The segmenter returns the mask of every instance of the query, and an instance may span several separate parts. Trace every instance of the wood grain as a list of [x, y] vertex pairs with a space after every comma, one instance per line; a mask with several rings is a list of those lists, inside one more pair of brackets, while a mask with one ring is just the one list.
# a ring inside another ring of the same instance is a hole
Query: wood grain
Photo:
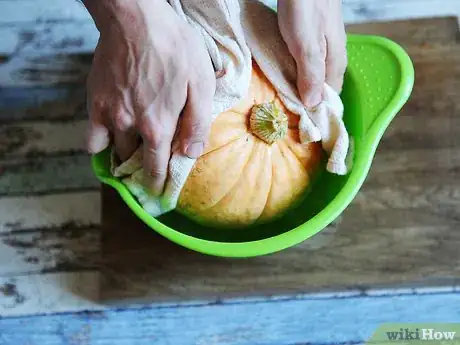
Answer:
[[24, 88], [17, 85], [9, 86], [0, 80], [0, 85], [2, 88], [0, 94], [0, 123], [2, 126], [13, 121], [16, 126], [21, 121], [44, 121], [63, 122], [71, 120], [87, 120], [88, 116], [86, 111], [85, 92], [85, 88], [84, 84], [72, 84], [47, 87], [42, 85], [34, 87], [27, 85], [27, 92], [24, 92]]
[[[99, 298], [99, 290], [98, 290], [100, 275], [98, 270], [92, 271], [49, 273], [43, 273], [20, 275], [12, 275], [4, 277], [0, 277], [0, 314], [3, 318], [9, 316], [15, 316], [37, 314], [66, 312], [80, 310], [85, 310], [101, 308], [101, 304], [97, 302]], [[6, 333], [0, 332], [0, 340], [3, 340], [1, 336]]]
[[2, 211], [0, 219], [0, 234], [12, 232], [29, 231], [36, 229], [57, 228], [66, 228], [69, 224], [73, 224], [77, 226], [92, 226], [100, 224], [100, 194], [97, 190], [93, 192], [80, 192], [60, 194], [51, 194], [40, 196], [6, 197], [0, 198], [0, 210]]
[[66, 155], [62, 155], [42, 157], [38, 156], [28, 160], [18, 159], [2, 161], [2, 172], [0, 176], [0, 196], [42, 195], [60, 192], [97, 190], [99, 188], [99, 184], [92, 170], [90, 158], [87, 154], [74, 154], [70, 151]]
[[458, 138], [460, 127], [460, 99], [457, 92], [460, 79], [460, 45], [458, 39], [458, 27], [452, 18], [441, 20], [372, 25], [357, 26], [356, 31], [378, 33], [394, 39], [404, 46], [413, 60], [417, 72], [414, 91], [409, 103], [393, 122], [382, 140], [369, 176], [361, 192], [333, 229], [329, 229], [298, 246], [273, 255], [245, 260], [237, 260], [210, 258], [178, 247], [161, 238], [135, 218], [111, 188], [103, 187], [102, 246], [103, 276], [101, 298], [118, 301], [150, 301], [212, 299], [233, 296], [294, 294], [306, 292], [366, 287], [410, 285], [419, 282], [454, 281], [460, 275], [460, 233], [456, 230], [460, 228], [460, 185], [458, 177], [460, 169], [460, 148]]
[[[84, 21], [75, 20], [67, 21], [52, 18], [43, 22], [31, 20], [17, 24], [0, 26], [0, 34], [2, 38], [0, 42], [0, 54], [7, 55], [11, 57], [18, 57], [24, 54], [39, 55], [55, 53], [85, 53], [93, 51], [97, 44], [99, 34], [92, 20], [88, 19]], [[21, 2], [13, 1], [16, 6]], [[47, 6], [47, 2], [43, 2], [42, 6]], [[73, 1], [66, 3], [70, 5]]]
[[0, 344], [29, 344], [52, 345], [58, 344], [81, 345], [91, 344], [106, 345], [254, 345], [316, 345], [333, 344], [337, 345], [364, 344], [378, 327], [387, 322], [419, 322], [432, 323], [455, 322], [460, 319], [458, 308], [460, 301], [460, 294], [445, 294], [407, 295], [371, 297], [366, 295], [343, 298], [317, 298], [305, 296], [299, 296], [293, 299], [283, 298], [264, 302], [253, 300], [223, 302], [206, 305], [199, 304], [184, 306], [164, 306], [111, 310], [102, 309], [92, 312], [30, 317], [25, 320], [21, 318], [12, 318], [0, 320]]
[[[396, 21], [389, 25], [388, 22], [374, 22], [368, 25], [360, 23], [347, 23], [346, 28], [348, 33], [384, 35], [402, 44], [406, 44], [413, 45], [430, 43], [431, 44], [448, 44], [456, 41], [460, 38], [458, 30], [458, 18], [454, 15], [449, 17], [412, 19]], [[398, 1], [398, 3], [404, 3], [404, 1]], [[369, 2], [366, 3], [369, 7]]]
[[12, 123], [3, 125], [0, 129], [0, 157], [7, 159], [36, 156], [41, 156], [72, 152], [82, 154], [86, 152], [86, 136], [88, 125], [88, 119], [79, 121], [65, 122], [58, 123], [54, 122], [45, 122], [39, 123], [35, 122], [21, 123]]
[[85, 270], [93, 270], [99, 268], [99, 227], [80, 227], [70, 224], [66, 227], [61, 227], [53, 229], [35, 229], [29, 232], [13, 232], [0, 236], [0, 276], [21, 275], [28, 275], [37, 273], [64, 272], [75, 272]]

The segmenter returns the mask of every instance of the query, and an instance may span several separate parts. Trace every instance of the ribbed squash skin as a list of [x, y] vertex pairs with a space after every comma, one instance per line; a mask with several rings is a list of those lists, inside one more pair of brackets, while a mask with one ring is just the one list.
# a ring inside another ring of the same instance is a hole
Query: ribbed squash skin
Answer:
[[[269, 221], [282, 214], [293, 205], [297, 203], [311, 183], [311, 177], [317, 170], [322, 157], [322, 150], [319, 143], [301, 144], [299, 140], [298, 116], [287, 111], [278, 97], [275, 89], [254, 63], [251, 83], [247, 97], [232, 109], [219, 115], [212, 125], [208, 143], [204, 153], [197, 161], [183, 188], [178, 201], [177, 210], [202, 224], [220, 227], [244, 227], [256, 223]], [[287, 135], [270, 146], [251, 132], [249, 122], [252, 106], [272, 101], [288, 115], [289, 127]]]

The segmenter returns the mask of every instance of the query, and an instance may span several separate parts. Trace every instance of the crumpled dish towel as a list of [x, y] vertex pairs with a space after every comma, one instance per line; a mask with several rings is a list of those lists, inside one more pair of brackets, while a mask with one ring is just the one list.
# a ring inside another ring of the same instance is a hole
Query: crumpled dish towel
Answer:
[[[285, 106], [292, 112], [300, 116], [299, 128], [301, 142], [321, 141], [323, 149], [328, 155], [327, 170], [331, 173], [343, 175], [350, 171], [346, 164], [350, 145], [349, 136], [342, 120], [343, 112], [343, 105], [339, 96], [328, 84], [324, 85], [323, 102], [313, 110], [307, 110], [300, 100], [296, 85], [296, 69], [295, 62], [282, 38], [278, 28], [276, 13], [264, 4], [256, 0], [169, 0], [170, 4], [179, 15], [199, 30], [205, 42], [215, 69], [221, 76], [216, 81], [216, 89], [212, 112], [213, 120], [221, 113], [229, 109], [244, 97], [249, 87], [253, 58], [277, 90]], [[196, 160], [183, 156], [178, 148], [173, 150], [169, 165], [169, 172], [163, 195], [158, 197], [150, 194], [143, 188], [142, 151], [141, 146], [128, 160], [117, 165], [114, 152], [112, 152], [112, 175], [123, 178], [123, 182], [147, 212], [155, 217], [173, 210], [176, 206], [181, 191]]]

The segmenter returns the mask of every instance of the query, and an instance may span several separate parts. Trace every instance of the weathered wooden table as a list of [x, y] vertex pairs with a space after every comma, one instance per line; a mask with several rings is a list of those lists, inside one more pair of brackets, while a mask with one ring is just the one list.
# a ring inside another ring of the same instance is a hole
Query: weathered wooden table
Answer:
[[[274, 344], [285, 345], [311, 343], [320, 344], [363, 343], [380, 323], [393, 321], [460, 322], [460, 138], [460, 37], [456, 18], [439, 18], [389, 23], [349, 25], [349, 32], [372, 33], [390, 37], [405, 47], [415, 63], [416, 81], [412, 98], [387, 131], [378, 150], [370, 175], [358, 196], [337, 223], [303, 244], [273, 255], [246, 260], [219, 259], [194, 253], [174, 245], [147, 229], [135, 218], [110, 188], [100, 188], [89, 167], [89, 159], [84, 150], [84, 132], [87, 120], [84, 108], [84, 80], [91, 57], [72, 55], [49, 58], [24, 58], [8, 60], [0, 66], [0, 76], [10, 84], [0, 88], [0, 338], [0, 344], [104, 344]], [[57, 79], [67, 82], [44, 87], [42, 82], [54, 72]], [[20, 80], [27, 80], [27, 88], [20, 85]]]

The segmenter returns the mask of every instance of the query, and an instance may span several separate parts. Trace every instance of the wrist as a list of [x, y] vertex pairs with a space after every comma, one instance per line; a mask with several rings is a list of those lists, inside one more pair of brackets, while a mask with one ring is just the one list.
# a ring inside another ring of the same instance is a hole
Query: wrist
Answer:
[[120, 24], [116, 26], [127, 27], [137, 24], [135, 19], [139, 17], [140, 9], [140, 2], [143, 0], [82, 0], [83, 3], [93, 19], [97, 27], [100, 32], [110, 27], [114, 24]]

